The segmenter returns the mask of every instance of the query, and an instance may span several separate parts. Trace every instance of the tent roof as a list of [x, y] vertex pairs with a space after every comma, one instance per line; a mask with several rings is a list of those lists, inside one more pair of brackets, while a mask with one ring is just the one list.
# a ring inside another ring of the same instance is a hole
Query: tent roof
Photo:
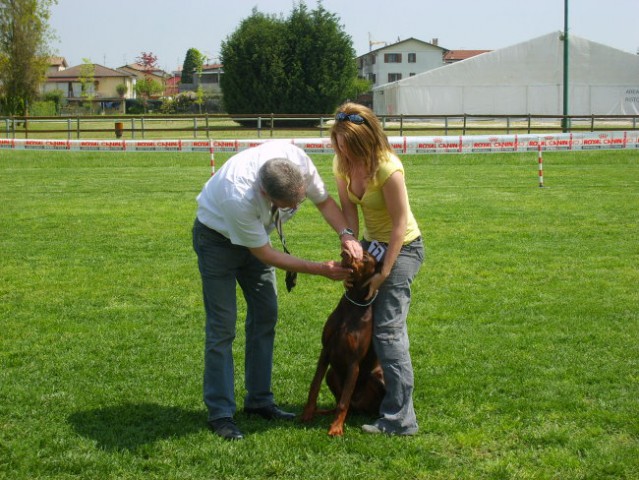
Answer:
[[[432, 70], [389, 84], [378, 86], [373, 90], [382, 90], [391, 85], [398, 87], [407, 86], [413, 87], [442, 85], [451, 86], [485, 85], [489, 86], [544, 85], [555, 85], [563, 83], [563, 32], [553, 32], [534, 39], [480, 55]], [[572, 84], [596, 85], [619, 84], [636, 84], [639, 80], [639, 56], [575, 36], [569, 35], [569, 77]]]

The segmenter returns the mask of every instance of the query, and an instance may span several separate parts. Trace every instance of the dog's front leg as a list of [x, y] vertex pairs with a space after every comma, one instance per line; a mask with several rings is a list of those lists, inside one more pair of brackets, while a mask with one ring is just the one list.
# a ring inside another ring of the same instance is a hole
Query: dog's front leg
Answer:
[[336, 406], [336, 416], [328, 431], [328, 435], [333, 436], [343, 436], [343, 427], [348, 411], [349, 406], [359, 373], [359, 363], [356, 361], [349, 366], [347, 377], [343, 387], [342, 394]]
[[321, 386], [322, 381], [325, 375], [329, 365], [328, 353], [325, 348], [323, 348], [319, 358], [315, 374], [310, 387], [307, 401], [300, 418], [303, 423], [312, 420], [317, 408], [317, 400]]

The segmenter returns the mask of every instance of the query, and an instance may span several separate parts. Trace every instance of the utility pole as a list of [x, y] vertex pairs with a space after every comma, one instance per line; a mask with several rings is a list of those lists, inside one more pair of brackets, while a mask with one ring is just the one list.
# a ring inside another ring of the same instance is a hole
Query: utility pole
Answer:
[[569, 0], [564, 0], [564, 11], [563, 60], [563, 113], [564, 117], [562, 121], [562, 128], [564, 133], [568, 132], [570, 128], [570, 120], [565, 116], [569, 115], [569, 48], [568, 25], [568, 4]]

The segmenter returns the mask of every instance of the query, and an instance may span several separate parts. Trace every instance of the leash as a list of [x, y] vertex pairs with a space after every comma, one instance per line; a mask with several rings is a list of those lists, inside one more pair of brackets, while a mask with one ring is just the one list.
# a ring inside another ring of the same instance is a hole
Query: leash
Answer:
[[367, 303], [359, 303], [355, 301], [348, 296], [347, 292], [344, 293], [344, 296], [348, 301], [357, 306], [363, 307], [370, 306], [375, 300], [378, 294], [378, 291], [376, 291], [375, 294], [371, 300]]

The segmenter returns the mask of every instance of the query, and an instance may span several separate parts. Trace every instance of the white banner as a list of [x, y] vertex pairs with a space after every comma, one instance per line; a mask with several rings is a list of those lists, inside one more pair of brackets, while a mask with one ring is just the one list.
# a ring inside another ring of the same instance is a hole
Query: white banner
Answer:
[[[460, 136], [433, 136], [389, 137], [390, 145], [400, 154], [497, 153], [537, 151], [540, 143], [542, 151], [577, 151], [623, 149], [639, 150], [639, 131], [611, 131], [607, 132], [596, 132], [543, 134]], [[263, 139], [209, 140], [57, 140], [23, 139], [0, 139], [0, 150], [42, 150], [146, 152], [185, 152], [236, 153], [268, 141]], [[330, 138], [288, 139], [309, 154], [334, 154]]]

